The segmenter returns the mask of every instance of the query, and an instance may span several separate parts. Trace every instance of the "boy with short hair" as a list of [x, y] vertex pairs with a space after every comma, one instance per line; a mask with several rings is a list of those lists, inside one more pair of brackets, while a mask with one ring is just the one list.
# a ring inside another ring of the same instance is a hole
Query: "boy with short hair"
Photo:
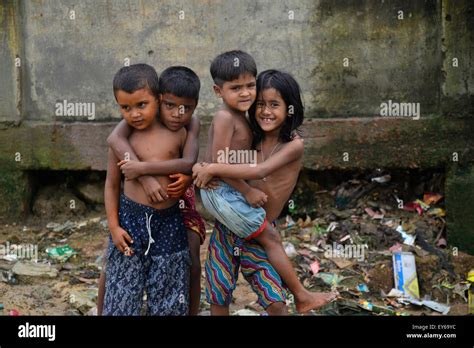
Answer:
[[[186, 231], [176, 197], [151, 204], [141, 184], [136, 180], [125, 180], [122, 194], [120, 194], [121, 176], [118, 159], [109, 148], [107, 175], [105, 190], [105, 203], [108, 221], [111, 234], [107, 255], [106, 288], [103, 315], [140, 315], [144, 290], [147, 294], [148, 313], [152, 315], [187, 315], [189, 308], [189, 251]], [[178, 115], [172, 112], [163, 112], [158, 119], [158, 76], [153, 68], [145, 64], [136, 64], [120, 69], [115, 76], [113, 84], [115, 97], [123, 117], [134, 130], [129, 139], [132, 147], [140, 160], [148, 162], [158, 162], [180, 158], [186, 138], [186, 130], [183, 126], [190, 120], [197, 101], [193, 98], [181, 98], [180, 104], [191, 106], [182, 114]], [[155, 176], [161, 187], [166, 187], [173, 181], [167, 176]]]

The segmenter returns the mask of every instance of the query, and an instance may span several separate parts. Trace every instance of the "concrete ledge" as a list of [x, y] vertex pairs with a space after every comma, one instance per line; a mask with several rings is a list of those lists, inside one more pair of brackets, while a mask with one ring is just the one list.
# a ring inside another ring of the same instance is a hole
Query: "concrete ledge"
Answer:
[[[302, 128], [305, 139], [305, 155], [304, 166], [313, 170], [336, 169], [346, 170], [383, 167], [416, 168], [443, 167], [452, 163], [456, 156], [459, 163], [474, 162], [474, 119], [463, 119], [438, 117], [421, 120], [385, 118], [312, 119], [306, 120]], [[68, 123], [56, 124], [34, 123], [23, 123], [18, 127], [13, 127], [0, 130], [0, 159], [8, 168], [18, 170], [42, 169], [49, 170], [106, 170], [107, 147], [106, 139], [116, 123]], [[204, 158], [209, 123], [203, 123], [200, 138], [200, 159]], [[22, 158], [18, 162], [18, 152]]]

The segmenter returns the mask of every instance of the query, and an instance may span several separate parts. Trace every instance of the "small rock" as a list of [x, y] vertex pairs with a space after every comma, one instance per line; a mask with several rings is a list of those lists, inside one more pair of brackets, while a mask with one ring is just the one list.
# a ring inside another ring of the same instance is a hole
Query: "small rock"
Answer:
[[104, 204], [104, 187], [103, 183], [99, 182], [95, 182], [91, 183], [87, 182], [81, 182], [75, 186], [79, 197], [85, 201], [92, 204]]
[[28, 262], [23, 262], [19, 261], [13, 266], [12, 271], [14, 274], [22, 276], [43, 277], [49, 277], [53, 278], [57, 276], [58, 272], [56, 268], [52, 266], [47, 264]]

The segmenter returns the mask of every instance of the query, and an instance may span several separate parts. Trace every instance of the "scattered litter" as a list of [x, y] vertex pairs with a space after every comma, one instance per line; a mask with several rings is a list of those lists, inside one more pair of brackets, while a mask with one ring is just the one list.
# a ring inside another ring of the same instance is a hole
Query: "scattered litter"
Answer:
[[371, 312], [373, 312], [377, 314], [382, 314], [395, 315], [399, 314], [396, 311], [391, 308], [380, 306], [375, 305], [372, 303], [366, 300], [360, 300], [358, 303], [359, 307]]
[[414, 255], [409, 252], [397, 252], [393, 254], [393, 268], [394, 278], [396, 289], [400, 290], [407, 296], [417, 299], [420, 297], [419, 292], [419, 288], [416, 270], [415, 259]]
[[306, 221], [305, 219], [304, 222], [302, 218], [298, 219], [297, 224], [298, 226], [302, 228], [306, 228], [311, 226], [313, 225], [311, 217], [307, 215], [306, 217]]
[[438, 302], [427, 300], [423, 300], [422, 303], [425, 306], [433, 310], [441, 313], [444, 315], [448, 314], [450, 307], [446, 305], [438, 303]]
[[394, 288], [393, 287], [387, 295], [387, 297], [403, 297], [404, 295], [403, 291], [402, 291]]
[[15, 285], [17, 282], [16, 278], [14, 276], [12, 271], [10, 270], [6, 271], [0, 271], [0, 281], [11, 285]]
[[440, 238], [437, 243], [437, 247], [442, 248], [443, 248], [443, 249], [447, 247], [447, 242], [445, 238]]
[[20, 312], [18, 310], [14, 309], [9, 311], [9, 316], [20, 316]]
[[426, 205], [430, 205], [438, 203], [443, 197], [443, 196], [437, 193], [425, 193], [423, 196], [423, 201]]
[[442, 217], [446, 216], [446, 213], [444, 209], [440, 208], [430, 208], [427, 213], [429, 215], [440, 217]]
[[372, 209], [370, 208], [365, 208], [365, 212], [373, 219], [382, 219], [384, 218], [384, 214], [381, 214], [376, 212]]
[[297, 252], [293, 244], [289, 242], [283, 242], [283, 244], [285, 252], [289, 258], [295, 257], [297, 254]]
[[357, 286], [357, 290], [361, 292], [369, 292], [369, 289], [366, 284], [360, 284]]
[[315, 261], [310, 265], [311, 269], [311, 270], [315, 276], [318, 272], [319, 272], [320, 268], [319, 260], [318, 262], [317, 260]]
[[379, 177], [375, 177], [370, 180], [373, 182], [382, 183], [386, 183], [390, 181], [391, 179], [391, 175], [387, 174], [389, 175], [384, 175]]
[[285, 224], [281, 225], [282, 228], [289, 228], [295, 225], [295, 223], [291, 216], [289, 215], [286, 216], [286, 220]]
[[372, 311], [373, 309], [373, 304], [365, 300], [361, 300], [359, 303], [359, 305], [360, 307], [369, 311]]
[[350, 259], [335, 257], [333, 258], [327, 258], [336, 264], [338, 268], [339, 268], [343, 269], [353, 265], [355, 261], [351, 261]]
[[401, 244], [397, 242], [397, 243], [393, 245], [393, 246], [389, 248], [389, 251], [394, 252], [401, 252], [402, 250], [402, 244]]
[[63, 245], [65, 246], [47, 248], [46, 251], [49, 257], [54, 260], [60, 262], [65, 262], [72, 256], [77, 254], [77, 252], [68, 245]]
[[400, 302], [405, 303], [410, 303], [419, 306], [425, 306], [433, 310], [441, 313], [445, 316], [450, 311], [450, 307], [446, 305], [433, 301], [429, 300], [421, 300], [421, 301], [410, 297], [407, 297], [399, 299]]
[[338, 223], [336, 222], [331, 222], [328, 227], [327, 226], [326, 232], [331, 232], [335, 230], [335, 229], [338, 225]]
[[336, 287], [339, 286], [340, 282], [346, 278], [344, 277], [342, 277], [337, 274], [321, 272], [315, 275], [316, 277], [321, 279], [323, 282], [332, 287]]
[[341, 242], [341, 243], [351, 238], [351, 235], [349, 234], [345, 236], [340, 239], [339, 242]]
[[407, 234], [408, 233], [404, 231], [402, 225], [399, 225], [395, 230], [401, 234], [404, 241], [403, 242], [404, 244], [412, 246], [412, 244], [413, 246], [415, 241], [415, 237], [416, 236]]
[[421, 216], [423, 213], [423, 209], [419, 204], [414, 202], [412, 202], [405, 204], [403, 207], [404, 210], [409, 211], [416, 211]]

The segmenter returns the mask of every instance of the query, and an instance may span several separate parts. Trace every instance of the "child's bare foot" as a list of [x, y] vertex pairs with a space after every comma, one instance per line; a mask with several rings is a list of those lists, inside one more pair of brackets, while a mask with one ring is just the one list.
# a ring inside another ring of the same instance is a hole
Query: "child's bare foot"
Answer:
[[314, 309], [318, 309], [324, 306], [332, 301], [336, 299], [337, 293], [335, 292], [330, 292], [326, 293], [320, 292], [310, 292], [308, 291], [305, 295], [297, 299], [295, 304], [296, 308], [299, 313], [304, 314]]

